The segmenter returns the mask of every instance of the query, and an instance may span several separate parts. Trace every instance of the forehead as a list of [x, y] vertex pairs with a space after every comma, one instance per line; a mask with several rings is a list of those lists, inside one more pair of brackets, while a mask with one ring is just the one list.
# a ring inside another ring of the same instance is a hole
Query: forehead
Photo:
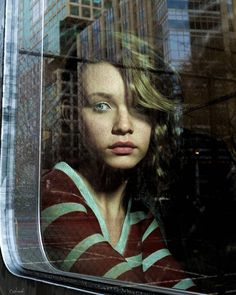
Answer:
[[89, 94], [95, 92], [103, 92], [108, 93], [113, 92], [119, 94], [125, 91], [125, 84], [120, 72], [117, 68], [110, 64], [108, 63], [103, 62], [99, 63], [93, 64], [88, 64], [85, 68], [82, 74], [82, 78], [83, 86], [88, 95]]

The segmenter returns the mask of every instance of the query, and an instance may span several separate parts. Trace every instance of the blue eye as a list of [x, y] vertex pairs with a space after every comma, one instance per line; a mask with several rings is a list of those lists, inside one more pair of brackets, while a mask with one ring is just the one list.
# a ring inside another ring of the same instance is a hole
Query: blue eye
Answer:
[[100, 103], [96, 103], [93, 107], [94, 110], [98, 112], [105, 112], [109, 109], [111, 109], [111, 107], [108, 103], [104, 102], [98, 102]]

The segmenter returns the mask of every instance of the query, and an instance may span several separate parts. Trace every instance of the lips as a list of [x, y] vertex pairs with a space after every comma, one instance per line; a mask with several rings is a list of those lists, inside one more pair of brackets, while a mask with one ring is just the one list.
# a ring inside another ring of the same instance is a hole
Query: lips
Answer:
[[117, 142], [110, 146], [109, 149], [111, 149], [114, 154], [119, 155], [128, 155], [132, 153], [135, 148], [137, 148], [138, 147], [131, 142], [127, 141], [128, 142]]

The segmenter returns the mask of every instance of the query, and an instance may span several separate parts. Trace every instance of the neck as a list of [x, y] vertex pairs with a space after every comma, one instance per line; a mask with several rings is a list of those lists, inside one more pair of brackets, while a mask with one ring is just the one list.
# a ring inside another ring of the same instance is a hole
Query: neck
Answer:
[[80, 174], [93, 196], [94, 200], [99, 208], [102, 215], [105, 221], [109, 234], [109, 240], [112, 246], [115, 247], [120, 237], [122, 231], [123, 223], [125, 219], [126, 210], [124, 202], [124, 198], [129, 175], [132, 171], [127, 171], [115, 170], [105, 166], [106, 165], [96, 165], [96, 163], [91, 166], [86, 163], [86, 167], [82, 166], [79, 169]]
[[128, 180], [128, 172], [124, 171], [112, 169], [104, 165], [100, 166], [95, 164], [91, 169], [88, 165], [80, 167], [79, 172], [81, 176], [91, 192], [98, 206], [105, 216], [110, 216], [108, 215], [116, 216], [120, 215], [124, 210], [124, 197], [127, 184]]

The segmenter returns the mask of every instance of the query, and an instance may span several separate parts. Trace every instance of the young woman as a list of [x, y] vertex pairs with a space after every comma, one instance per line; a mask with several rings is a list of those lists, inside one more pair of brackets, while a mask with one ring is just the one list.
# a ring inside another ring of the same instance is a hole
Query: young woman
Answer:
[[[61, 270], [109, 278], [189, 290], [194, 289], [194, 283], [181, 269], [168, 250], [162, 236], [159, 222], [145, 205], [160, 196], [166, 174], [164, 170], [172, 147], [167, 135], [173, 130], [170, 123], [175, 114], [176, 104], [161, 93], [168, 85], [165, 78], [155, 71], [160, 62], [150, 45], [133, 36], [124, 41], [122, 36], [123, 54], [120, 58], [121, 63], [113, 64], [103, 60], [94, 61], [78, 66], [79, 86], [79, 110], [80, 146], [78, 156], [78, 165], [72, 168], [68, 163], [62, 162], [57, 163], [52, 171], [44, 176], [42, 187], [42, 233], [45, 250], [50, 262]], [[141, 45], [145, 53], [140, 53]]]

